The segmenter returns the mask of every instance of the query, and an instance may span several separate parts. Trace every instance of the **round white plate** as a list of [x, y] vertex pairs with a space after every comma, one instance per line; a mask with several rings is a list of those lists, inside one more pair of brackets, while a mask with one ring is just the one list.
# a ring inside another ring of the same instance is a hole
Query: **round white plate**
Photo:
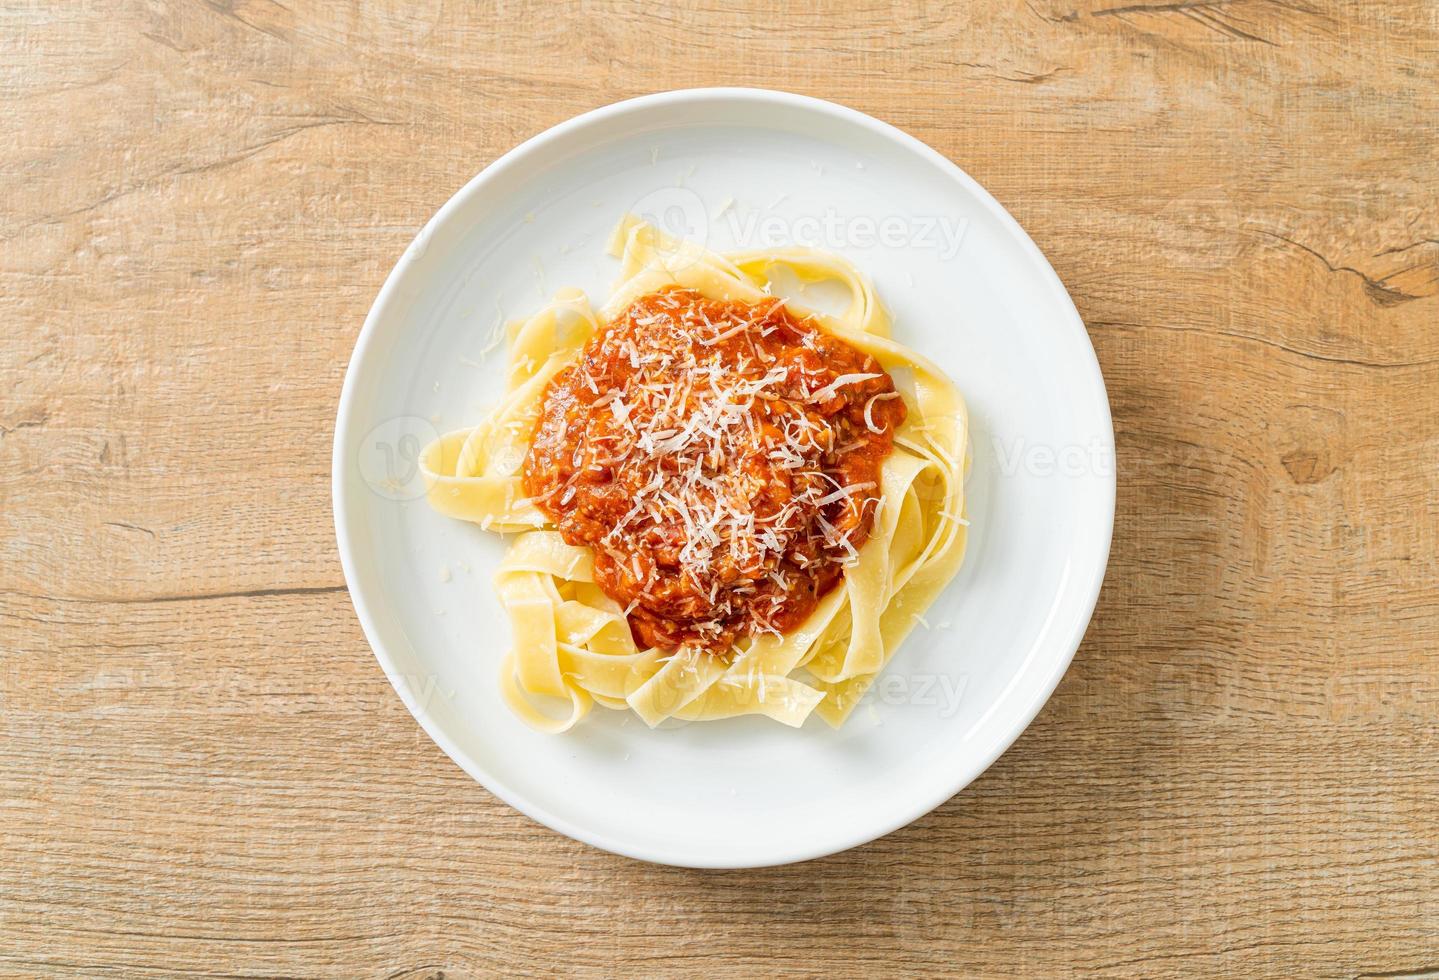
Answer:
[[[438, 211], [392, 271], [361, 331], [341, 396], [333, 456], [333, 491], [340, 553], [355, 608], [380, 663], [408, 708], [443, 750], [490, 791], [556, 831], [615, 852], [657, 862], [702, 867], [760, 866], [818, 857], [873, 839], [918, 818], [967, 785], [1015, 740], [1050, 695], [1073, 656], [1094, 607], [1108, 556], [1115, 496], [1112, 425], [1100, 370], [1077, 311], [1043, 255], [1001, 206], [956, 166], [907, 134], [856, 111], [810, 98], [762, 90], [707, 89], [646, 96], [581, 115], [522, 144], [484, 170]], [[490, 346], [496, 320], [527, 314], [561, 286], [578, 286], [602, 304], [618, 269], [602, 247], [625, 210], [718, 249], [808, 243], [844, 253], [872, 277], [895, 318], [894, 337], [935, 359], [952, 376], [970, 404], [974, 460], [968, 482], [971, 535], [965, 564], [844, 728], [836, 732], [816, 718], [797, 731], [757, 717], [650, 730], [636, 718], [599, 708], [566, 736], [535, 734], [510, 715], [498, 695], [495, 672], [509, 642], [508, 625], [489, 582], [505, 547], [500, 537], [432, 513], [414, 462], [420, 446], [440, 431], [473, 425], [501, 391], [504, 350]]]

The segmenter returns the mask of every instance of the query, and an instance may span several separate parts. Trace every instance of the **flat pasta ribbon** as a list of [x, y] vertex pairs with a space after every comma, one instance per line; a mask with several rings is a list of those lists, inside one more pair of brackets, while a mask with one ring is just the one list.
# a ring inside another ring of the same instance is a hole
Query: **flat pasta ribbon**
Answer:
[[[963, 561], [966, 539], [964, 477], [969, 461], [966, 404], [952, 383], [931, 361], [890, 338], [890, 320], [868, 279], [843, 257], [802, 247], [721, 254], [672, 238], [633, 216], [625, 216], [611, 237], [610, 252], [621, 260], [621, 276], [608, 303], [597, 313], [579, 291], [565, 290], [532, 317], [511, 324], [506, 396], [473, 428], [447, 433], [426, 447], [420, 459], [429, 502], [438, 512], [500, 532], [517, 532], [494, 581], [511, 623], [513, 647], [501, 665], [501, 692], [516, 715], [538, 730], [561, 733], [581, 721], [594, 705], [632, 711], [652, 726], [671, 718], [694, 722], [756, 713], [797, 728], [813, 713], [835, 727], [842, 724]], [[908, 411], [881, 470], [881, 508], [851, 567], [801, 624], [784, 635], [761, 634], [741, 638], [727, 660], [688, 646], [672, 652], [637, 647], [623, 609], [595, 584], [592, 551], [567, 544], [544, 513], [525, 495], [520, 474], [547, 387], [599, 329], [642, 296], [676, 284], [715, 300], [757, 303], [769, 297], [776, 268], [806, 282], [838, 282], [849, 291], [845, 312], [832, 316], [787, 301], [788, 307], [913, 383], [900, 393]]]

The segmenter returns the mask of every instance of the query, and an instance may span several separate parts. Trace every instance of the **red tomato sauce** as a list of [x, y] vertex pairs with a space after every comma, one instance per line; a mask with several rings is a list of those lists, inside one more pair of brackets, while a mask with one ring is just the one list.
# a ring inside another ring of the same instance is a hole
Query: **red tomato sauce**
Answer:
[[547, 388], [522, 474], [525, 491], [554, 522], [566, 542], [592, 548], [598, 587], [624, 607], [638, 644], [669, 650], [687, 644], [724, 656], [737, 638], [764, 632], [785, 633], [804, 620], [822, 596], [835, 586], [869, 534], [881, 506], [880, 468], [907, 413], [890, 377], [873, 358], [789, 311], [779, 298], [755, 303], [711, 300], [692, 290], [672, 287], [642, 297], [600, 330]]

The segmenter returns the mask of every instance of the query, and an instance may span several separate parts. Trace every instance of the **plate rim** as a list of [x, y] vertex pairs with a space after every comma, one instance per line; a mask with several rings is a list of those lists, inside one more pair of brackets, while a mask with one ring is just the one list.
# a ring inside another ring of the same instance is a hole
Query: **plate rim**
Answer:
[[533, 150], [614, 116], [687, 102], [742, 100], [816, 112], [886, 137], [931, 163], [960, 184], [1011, 235], [1037, 268], [1068, 322], [1064, 329], [1078, 330], [1089, 356], [1073, 368], [1088, 374], [1100, 395], [1105, 447], [1114, 459], [1113, 417], [1107, 389], [1090, 336], [1069, 293], [1046, 257], [1009, 211], [951, 159], [906, 131], [849, 106], [815, 97], [766, 88], [724, 86], [669, 90], [626, 99], [583, 112], [535, 134], [490, 162], [453, 194], [422, 227], [388, 274], [364, 320], [348, 362], [336, 412], [331, 465], [332, 516], [347, 591], [366, 640], [396, 694], [425, 733], [465, 773], [512, 808], [556, 832], [611, 853], [662, 865], [698, 868], [757, 868], [813, 860], [868, 843], [910, 824], [958, 794], [980, 776], [1018, 740], [1050, 698], [1074, 659], [1093, 616], [1107, 571], [1112, 542], [1117, 492], [1117, 467], [1110, 467], [1097, 486], [1104, 498], [1101, 556], [1085, 582], [1070, 586], [1083, 589], [1080, 616], [1045, 678], [1036, 685], [1008, 733], [995, 741], [992, 750], [942, 781], [939, 791], [926, 795], [916, 808], [905, 809], [876, 824], [842, 834], [814, 846], [748, 857], [739, 854], [725, 857], [687, 855], [672, 845], [644, 846], [612, 839], [552, 812], [512, 790], [453, 743], [412, 695], [378, 638], [379, 631], [363, 599], [356, 593], [357, 563], [345, 526], [354, 482], [348, 471], [348, 453], [359, 369], [372, 343], [420, 244], [485, 185]]

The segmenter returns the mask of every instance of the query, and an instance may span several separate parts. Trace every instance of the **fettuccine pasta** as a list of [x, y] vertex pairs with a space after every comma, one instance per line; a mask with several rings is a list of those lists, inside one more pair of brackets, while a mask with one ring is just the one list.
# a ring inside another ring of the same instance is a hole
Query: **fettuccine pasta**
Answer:
[[[506, 396], [478, 426], [446, 434], [424, 449], [421, 462], [430, 504], [442, 514], [514, 537], [494, 581], [512, 627], [512, 647], [500, 667], [501, 693], [517, 715], [538, 730], [563, 733], [595, 706], [632, 711], [652, 727], [667, 719], [699, 721], [756, 713], [796, 727], [813, 713], [835, 727], [843, 723], [963, 560], [966, 538], [964, 479], [968, 458], [967, 413], [956, 387], [929, 360], [891, 339], [889, 319], [868, 280], [842, 257], [804, 247], [718, 254], [626, 216], [609, 244], [622, 269], [612, 297], [597, 311], [579, 291], [565, 290], [532, 317], [510, 324]], [[831, 369], [825, 386], [794, 405], [779, 398], [789, 361], [766, 359], [762, 338], [790, 341], [795, 364], [807, 363], [805, 345], [881, 369]], [[846, 311], [833, 317], [771, 296], [776, 269], [807, 283], [835, 281], [850, 293]], [[661, 357], [620, 332], [678, 322], [705, 323], [692, 347]], [[594, 384], [595, 363], [605, 350], [637, 377], [623, 395]], [[771, 510], [757, 510], [767, 458], [787, 470]], [[682, 397], [653, 378], [673, 378], [681, 354], [697, 365]], [[605, 409], [606, 430], [591, 429], [583, 460], [574, 419]], [[725, 469], [725, 446], [747, 438], [752, 471]], [[849, 419], [850, 447], [835, 447], [823, 411]], [[673, 416], [675, 405], [705, 405], [704, 417]], [[735, 310], [755, 312], [731, 328], [716, 318]], [[634, 481], [622, 495], [610, 483], [622, 471]], [[618, 521], [601, 517], [606, 500], [626, 514]], [[602, 458], [602, 439], [615, 440], [617, 459]], [[842, 468], [818, 473], [817, 458]]]

